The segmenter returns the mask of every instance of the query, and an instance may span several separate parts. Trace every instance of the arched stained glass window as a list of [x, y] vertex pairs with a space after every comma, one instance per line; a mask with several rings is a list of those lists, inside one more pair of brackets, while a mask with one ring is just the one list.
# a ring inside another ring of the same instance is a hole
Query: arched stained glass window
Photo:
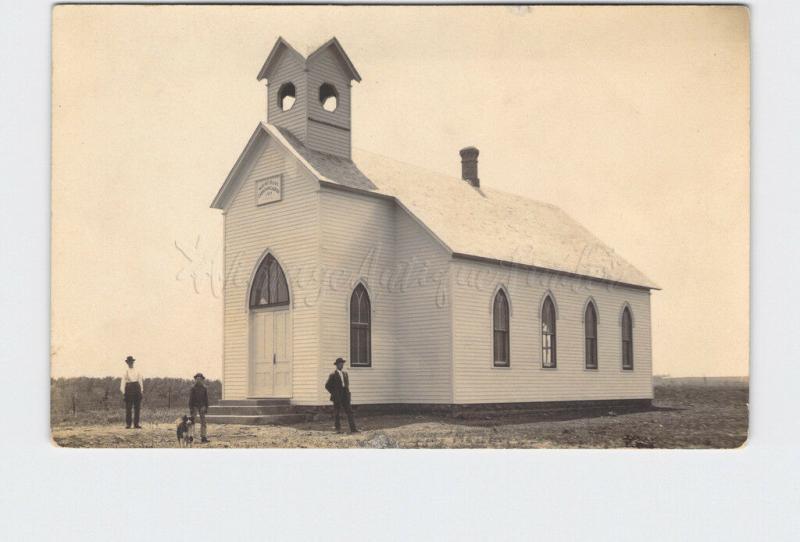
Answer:
[[499, 367], [506, 367], [510, 366], [510, 362], [509, 345], [510, 341], [509, 322], [509, 304], [505, 292], [501, 289], [496, 294], [493, 305], [494, 356], [494, 366]]
[[285, 275], [281, 267], [272, 255], [268, 254], [259, 267], [255, 275], [251, 289], [250, 302], [250, 309], [274, 306], [289, 305], [289, 294], [288, 287]]
[[622, 368], [626, 370], [633, 370], [633, 352], [632, 329], [632, 319], [629, 307], [626, 306], [623, 310], [621, 324], [622, 328], [621, 332], [622, 338]]
[[584, 319], [585, 327], [585, 367], [588, 369], [598, 369], [597, 330], [597, 315], [594, 303], [590, 301], [587, 305]]
[[350, 302], [350, 360], [351, 366], [358, 367], [371, 367], [371, 308], [368, 294], [363, 284], [358, 284], [352, 294]]
[[556, 347], [556, 315], [554, 303], [549, 295], [545, 299], [542, 308], [541, 320], [542, 324], [542, 367], [547, 368], [556, 368], [557, 364]]

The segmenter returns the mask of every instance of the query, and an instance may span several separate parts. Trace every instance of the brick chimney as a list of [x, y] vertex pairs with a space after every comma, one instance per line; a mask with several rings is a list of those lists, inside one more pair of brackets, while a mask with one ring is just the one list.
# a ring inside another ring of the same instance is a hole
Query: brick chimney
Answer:
[[462, 163], [462, 179], [470, 183], [474, 187], [479, 187], [478, 167], [478, 163], [477, 159], [479, 154], [479, 149], [470, 146], [460, 150], [460, 154]]

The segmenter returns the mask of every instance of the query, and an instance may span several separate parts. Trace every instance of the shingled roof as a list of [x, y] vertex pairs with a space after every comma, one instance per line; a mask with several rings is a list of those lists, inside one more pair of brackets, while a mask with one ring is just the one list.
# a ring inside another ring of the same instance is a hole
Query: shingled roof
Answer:
[[[658, 289], [657, 285], [577, 222], [556, 206], [486, 187], [475, 188], [463, 180], [354, 148], [354, 161], [308, 149], [289, 132], [263, 122], [259, 128], [273, 136], [291, 152], [325, 185], [393, 199], [419, 222], [455, 256], [500, 262], [650, 289]], [[212, 206], [221, 208], [221, 196], [228, 188], [233, 170]]]

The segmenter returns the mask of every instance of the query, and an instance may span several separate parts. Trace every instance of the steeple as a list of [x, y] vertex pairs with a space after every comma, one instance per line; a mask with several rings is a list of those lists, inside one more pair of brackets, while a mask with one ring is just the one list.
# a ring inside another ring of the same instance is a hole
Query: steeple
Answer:
[[305, 58], [284, 39], [279, 37], [258, 74], [258, 81], [267, 79], [267, 112], [268, 122], [289, 131], [310, 149], [347, 158], [351, 158], [351, 81], [362, 79], [335, 36]]

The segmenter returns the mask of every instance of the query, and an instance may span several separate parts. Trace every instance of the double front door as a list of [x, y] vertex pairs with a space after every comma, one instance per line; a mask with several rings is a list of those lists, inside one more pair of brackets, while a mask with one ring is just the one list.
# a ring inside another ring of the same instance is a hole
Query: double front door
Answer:
[[250, 385], [250, 397], [291, 397], [292, 379], [292, 361], [291, 318], [289, 310], [266, 310], [251, 312]]

